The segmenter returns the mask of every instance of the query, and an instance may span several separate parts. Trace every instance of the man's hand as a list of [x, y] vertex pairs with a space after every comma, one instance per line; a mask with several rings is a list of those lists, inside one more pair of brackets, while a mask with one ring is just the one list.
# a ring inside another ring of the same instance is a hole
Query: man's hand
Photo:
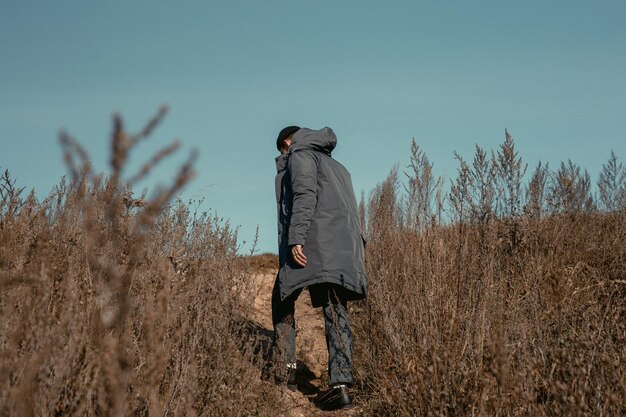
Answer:
[[302, 250], [303, 246], [299, 244], [297, 244], [292, 246], [291, 251], [293, 259], [295, 263], [302, 267], [306, 266], [307, 259]]

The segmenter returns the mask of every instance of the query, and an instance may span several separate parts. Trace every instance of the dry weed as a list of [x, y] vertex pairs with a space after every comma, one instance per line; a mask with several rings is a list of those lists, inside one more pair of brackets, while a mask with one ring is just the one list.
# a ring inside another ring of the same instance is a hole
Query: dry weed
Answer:
[[366, 416], [560, 415], [625, 415], [626, 407], [626, 213], [621, 203], [626, 185], [624, 170], [613, 153], [599, 181], [602, 212], [592, 195], [589, 175], [573, 163], [562, 164], [555, 174], [539, 163], [526, 188], [522, 184], [525, 168], [508, 131], [504, 143], [491, 157], [478, 146], [471, 165], [457, 155], [460, 165], [457, 178], [453, 179], [445, 207], [436, 201], [433, 187], [442, 181], [432, 177], [432, 165], [414, 143], [408, 175], [407, 199], [399, 191], [397, 168], [373, 191], [365, 207], [368, 241], [366, 257], [370, 289], [369, 300], [353, 307], [360, 393], [365, 399]]
[[246, 291], [247, 280], [236, 256], [236, 231], [224, 220], [193, 212], [181, 201], [170, 203], [193, 175], [194, 152], [169, 185], [149, 197], [133, 198], [132, 185], [149, 174], [153, 167], [179, 147], [176, 143], [155, 154], [136, 174], [122, 178], [130, 152], [157, 126], [166, 112], [163, 108], [138, 135], [127, 134], [120, 117], [115, 117], [111, 143], [110, 174], [105, 179], [92, 172], [89, 157], [76, 140], [64, 133], [60, 136], [71, 178], [64, 179], [44, 201], [38, 203], [33, 194], [24, 200], [7, 172], [3, 178], [0, 212], [0, 416], [47, 416], [94, 415], [99, 416], [250, 415], [267, 412], [275, 394], [258, 381], [258, 369], [251, 365], [254, 359], [253, 347], [242, 347], [242, 340], [252, 340], [244, 333], [246, 312], [236, 291]]

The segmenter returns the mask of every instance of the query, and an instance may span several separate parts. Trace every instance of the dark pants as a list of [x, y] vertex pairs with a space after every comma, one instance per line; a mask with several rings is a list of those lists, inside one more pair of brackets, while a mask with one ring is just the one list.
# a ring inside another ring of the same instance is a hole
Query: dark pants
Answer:
[[[352, 384], [352, 333], [348, 318], [347, 301], [341, 298], [341, 293], [335, 286], [318, 284], [316, 291], [327, 292], [324, 304], [322, 305], [325, 322], [325, 329], [328, 352], [328, 366], [329, 386], [340, 384]], [[274, 353], [276, 362], [288, 366], [295, 366], [296, 358], [295, 302], [303, 289], [298, 289], [282, 301], [279, 290], [278, 278], [275, 280], [272, 296], [272, 317], [274, 329]]]

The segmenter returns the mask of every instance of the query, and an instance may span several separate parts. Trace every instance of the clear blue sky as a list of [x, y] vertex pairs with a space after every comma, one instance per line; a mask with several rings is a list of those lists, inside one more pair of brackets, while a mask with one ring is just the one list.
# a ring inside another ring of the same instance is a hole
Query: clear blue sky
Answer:
[[[0, 15], [0, 167], [9, 169], [20, 183], [44, 196], [65, 172], [57, 139], [59, 128], [65, 128], [88, 147], [98, 169], [105, 169], [111, 113], [120, 112], [131, 129], [136, 129], [165, 102], [171, 109], [164, 123], [132, 162], [136, 166], [154, 149], [180, 137], [186, 152], [195, 146], [200, 152], [196, 178], [183, 197], [205, 198], [205, 205], [240, 226], [240, 240], [252, 240], [256, 224], [260, 225], [260, 251], [276, 251], [276, 213], [273, 183], [276, 136], [281, 128], [291, 123], [312, 128], [333, 127], [339, 139], [334, 156], [351, 171], [357, 195], [369, 191], [385, 177], [394, 164], [407, 165], [410, 140], [413, 136], [434, 163], [438, 174], [455, 175], [454, 149], [470, 158], [474, 144], [493, 149], [503, 140], [505, 127], [513, 134], [522, 156], [533, 166], [539, 159], [553, 164], [569, 159], [589, 169], [595, 179], [612, 148], [623, 162], [626, 158], [626, 1], [491, 1], [469, 2], [421, 1], [274, 1], [38, 1], [3, 2]], [[186, 155], [182, 154], [155, 174], [147, 187], [164, 182]]]

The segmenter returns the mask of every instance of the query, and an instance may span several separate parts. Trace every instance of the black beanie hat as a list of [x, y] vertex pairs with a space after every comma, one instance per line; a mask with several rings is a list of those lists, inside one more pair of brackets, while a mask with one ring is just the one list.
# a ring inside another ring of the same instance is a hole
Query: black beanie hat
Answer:
[[301, 129], [300, 128], [299, 126], [288, 126], [281, 130], [277, 138], [276, 144], [278, 151], [281, 151], [281, 149], [283, 145], [283, 141], [289, 137], [291, 135]]

